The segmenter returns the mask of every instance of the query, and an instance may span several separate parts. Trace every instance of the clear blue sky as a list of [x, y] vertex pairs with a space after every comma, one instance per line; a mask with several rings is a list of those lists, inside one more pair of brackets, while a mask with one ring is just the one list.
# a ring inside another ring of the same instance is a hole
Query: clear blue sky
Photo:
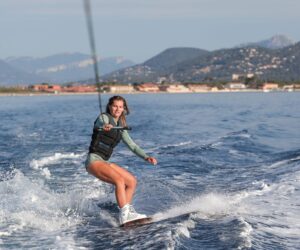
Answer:
[[[299, 13], [300, 7], [300, 0], [91, 0], [93, 11], [94, 27], [96, 35], [97, 54], [104, 57], [113, 56], [123, 56], [136, 62], [141, 62], [153, 56], [170, 47], [193, 47], [211, 50], [231, 47], [246, 42], [253, 42], [265, 39], [277, 34], [285, 34], [296, 41], [300, 41], [300, 17]], [[0, 60], [10, 56], [29, 56], [40, 57], [65, 52], [75, 52], [90, 53], [83, 7], [83, 0], [0, 0], [0, 30], [1, 34], [0, 47]]]

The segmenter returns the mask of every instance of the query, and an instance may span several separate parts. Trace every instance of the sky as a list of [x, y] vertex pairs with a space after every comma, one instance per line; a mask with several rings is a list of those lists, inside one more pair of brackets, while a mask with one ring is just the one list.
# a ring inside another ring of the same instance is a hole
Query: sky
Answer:
[[[300, 7], [300, 0], [91, 0], [97, 54], [101, 57], [122, 56], [135, 62], [140, 63], [158, 54], [167, 48], [176, 47], [191, 47], [210, 50], [233, 47], [242, 43], [261, 41], [279, 33], [285, 35], [296, 41], [300, 41], [300, 17], [299, 13]], [[83, 0], [0, 0], [0, 60], [12, 56], [19, 56], [42, 57], [62, 53], [70, 53], [77, 52], [89, 54], [90, 50], [83, 4]]]

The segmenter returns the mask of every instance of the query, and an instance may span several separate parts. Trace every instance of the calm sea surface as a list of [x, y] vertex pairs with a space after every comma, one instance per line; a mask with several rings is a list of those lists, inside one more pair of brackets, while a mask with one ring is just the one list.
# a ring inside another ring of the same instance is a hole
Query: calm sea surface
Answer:
[[[84, 165], [94, 120], [98, 114], [98, 100], [96, 95], [57, 96], [0, 96], [0, 249], [300, 249], [300, 93], [211, 93], [207, 94], [186, 94], [126, 95], [131, 111], [127, 121], [132, 128], [131, 136], [149, 154], [157, 157], [159, 164], [155, 167], [147, 164], [133, 154], [123, 145], [119, 145], [111, 160], [118, 163], [137, 176], [139, 182], [134, 201], [137, 210], [154, 216], [155, 223], [132, 229], [119, 228], [113, 188], [86, 173]], [[110, 96], [104, 94], [104, 104]]]

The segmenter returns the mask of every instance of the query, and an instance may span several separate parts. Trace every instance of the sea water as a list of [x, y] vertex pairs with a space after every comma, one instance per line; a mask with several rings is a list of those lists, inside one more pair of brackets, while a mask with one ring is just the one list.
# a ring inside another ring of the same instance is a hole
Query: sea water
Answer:
[[[300, 249], [300, 93], [209, 93], [205, 94], [147, 94], [125, 95], [131, 111], [127, 123], [132, 127], [131, 136], [147, 153], [158, 159], [158, 166], [152, 166], [135, 156], [122, 144], [117, 147], [111, 160], [134, 174], [139, 179], [134, 201], [135, 210], [153, 216], [155, 222], [141, 227], [125, 229], [118, 226], [118, 211], [115, 201], [113, 187], [96, 179], [85, 171], [84, 163], [89, 146], [93, 123], [99, 111], [97, 95], [51, 96], [0, 96], [0, 249]], [[103, 104], [107, 102], [110, 95], [103, 95]]]

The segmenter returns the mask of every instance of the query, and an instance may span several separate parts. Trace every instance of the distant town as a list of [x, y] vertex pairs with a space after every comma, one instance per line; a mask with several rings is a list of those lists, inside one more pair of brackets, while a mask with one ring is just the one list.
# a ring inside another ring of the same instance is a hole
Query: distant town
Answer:
[[[71, 94], [94, 93], [98, 92], [115, 94], [122, 93], [130, 94], [131, 93], [195, 93], [218, 92], [255, 92], [286, 91], [291, 92], [296, 91], [300, 91], [300, 83], [288, 83], [290, 84], [271, 82], [262, 82], [258, 83], [254, 81], [246, 81], [254, 76], [243, 76], [233, 73], [231, 82], [221, 83], [178, 83], [174, 82], [170, 83], [166, 82], [149, 82], [143, 83], [121, 84], [115, 82], [95, 84], [70, 83], [65, 85], [53, 84], [46, 83], [15, 87], [0, 87], [0, 93], [3, 94]], [[240, 79], [246, 80], [243, 83]]]

